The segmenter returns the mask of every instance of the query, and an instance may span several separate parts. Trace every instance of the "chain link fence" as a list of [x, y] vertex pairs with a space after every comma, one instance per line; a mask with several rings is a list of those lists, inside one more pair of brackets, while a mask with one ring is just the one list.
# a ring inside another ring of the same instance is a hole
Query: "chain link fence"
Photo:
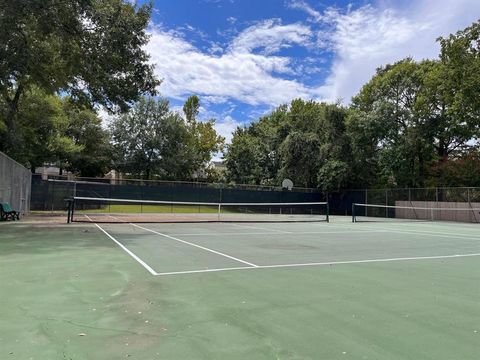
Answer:
[[408, 204], [411, 206], [420, 206], [419, 203], [463, 203], [468, 204], [480, 202], [480, 188], [472, 187], [440, 187], [436, 188], [410, 188], [388, 189], [369, 189], [347, 190], [329, 193], [327, 197], [330, 204], [331, 213], [339, 215], [351, 215], [352, 207], [353, 203], [363, 204], [395, 206], [401, 201], [403, 205]]
[[328, 201], [330, 205], [330, 212], [334, 215], [351, 215], [352, 203], [396, 206], [398, 202], [414, 204], [418, 206], [418, 202], [439, 203], [445, 202], [454, 203], [471, 203], [480, 202], [480, 188], [467, 187], [433, 188], [366, 189], [345, 190], [337, 192], [324, 192], [318, 189], [306, 188], [294, 188], [290, 191], [277, 187], [252, 185], [150, 180], [94, 178], [70, 178], [66, 176], [54, 175], [45, 176], [34, 174], [32, 180], [32, 188], [31, 211], [62, 212], [66, 210], [65, 199], [74, 196], [139, 200], [183, 201], [192, 202], [236, 203], [249, 202], [311, 202]]
[[294, 188], [290, 191], [277, 187], [250, 185], [238, 185], [195, 182], [182, 182], [147, 180], [95, 178], [70, 178], [56, 175], [43, 177], [39, 174], [34, 174], [32, 181], [32, 196], [31, 207], [32, 211], [63, 212], [66, 208], [65, 199], [74, 196], [120, 199], [201, 202], [227, 203], [262, 202], [317, 202], [326, 200], [326, 194], [318, 189], [300, 188]]
[[23, 215], [28, 214], [30, 209], [31, 189], [31, 183], [32, 175], [30, 171], [0, 151], [0, 202], [8, 202], [14, 210], [18, 211]]

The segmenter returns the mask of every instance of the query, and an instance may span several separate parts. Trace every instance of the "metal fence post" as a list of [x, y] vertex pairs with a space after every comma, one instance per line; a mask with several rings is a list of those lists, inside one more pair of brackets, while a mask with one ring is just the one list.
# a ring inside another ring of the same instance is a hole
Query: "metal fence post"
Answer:
[[[368, 204], [368, 189], [365, 189], [365, 203]], [[365, 216], [367, 216], [367, 211], [368, 207], [365, 207]]]
[[[388, 189], [385, 189], [385, 205], [388, 206]], [[388, 209], [386, 206], [385, 211], [385, 215], [387, 219], [388, 217]]]
[[51, 195], [52, 193], [51, 204], [51, 213], [55, 212], [54, 211], [55, 194], [55, 181], [50, 182], [52, 185], [52, 191]]

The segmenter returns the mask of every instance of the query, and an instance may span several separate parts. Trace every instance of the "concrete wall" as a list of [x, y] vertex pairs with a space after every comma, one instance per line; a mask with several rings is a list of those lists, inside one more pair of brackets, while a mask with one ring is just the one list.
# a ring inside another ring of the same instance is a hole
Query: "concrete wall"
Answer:
[[426, 220], [449, 221], [480, 223], [480, 203], [454, 202], [415, 201], [396, 201], [394, 206], [400, 206], [420, 208], [429, 208], [428, 210], [418, 209], [395, 209], [395, 218]]

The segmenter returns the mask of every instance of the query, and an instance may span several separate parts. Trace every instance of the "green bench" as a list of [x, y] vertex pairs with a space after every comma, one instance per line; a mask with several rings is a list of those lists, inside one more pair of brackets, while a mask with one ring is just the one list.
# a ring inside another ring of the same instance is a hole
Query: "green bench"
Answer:
[[12, 209], [9, 203], [0, 203], [0, 220], [4, 221], [9, 220], [20, 220], [20, 216], [19, 218], [20, 213], [19, 212]]

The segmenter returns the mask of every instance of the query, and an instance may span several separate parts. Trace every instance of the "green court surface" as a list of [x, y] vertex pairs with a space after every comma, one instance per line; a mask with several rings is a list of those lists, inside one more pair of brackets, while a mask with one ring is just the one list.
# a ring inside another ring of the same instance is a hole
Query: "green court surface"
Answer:
[[417, 222], [351, 223], [348, 218], [333, 217], [330, 223], [274, 223], [108, 224], [61, 224], [23, 221], [0, 224], [0, 359], [347, 359], [479, 359], [480, 348], [480, 226], [470, 224]]

